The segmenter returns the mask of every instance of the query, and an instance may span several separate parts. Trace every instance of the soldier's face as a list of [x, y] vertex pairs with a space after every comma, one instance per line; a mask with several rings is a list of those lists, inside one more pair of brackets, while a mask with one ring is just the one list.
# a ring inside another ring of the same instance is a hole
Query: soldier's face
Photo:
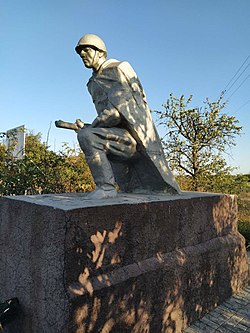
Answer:
[[84, 63], [85, 67], [90, 68], [95, 68], [95, 63], [98, 59], [97, 54], [98, 51], [90, 47], [86, 46], [82, 48], [79, 54], [82, 59], [83, 63]]

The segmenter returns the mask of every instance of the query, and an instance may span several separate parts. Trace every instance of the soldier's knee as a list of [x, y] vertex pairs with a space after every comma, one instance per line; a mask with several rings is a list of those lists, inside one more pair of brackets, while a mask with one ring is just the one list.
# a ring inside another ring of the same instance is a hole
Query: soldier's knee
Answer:
[[92, 141], [93, 143], [93, 134], [91, 130], [91, 129], [88, 128], [84, 128], [80, 130], [77, 135], [78, 140], [81, 146], [84, 145], [89, 145]]

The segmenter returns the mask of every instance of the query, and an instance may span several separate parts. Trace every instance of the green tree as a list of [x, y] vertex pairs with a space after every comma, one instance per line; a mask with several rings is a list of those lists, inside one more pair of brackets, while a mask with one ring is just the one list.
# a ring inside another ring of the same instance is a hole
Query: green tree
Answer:
[[0, 195], [12, 195], [46, 193], [79, 192], [83, 192], [93, 190], [94, 183], [83, 154], [76, 149], [71, 149], [65, 144], [62, 151], [58, 153], [51, 151], [41, 140], [41, 134], [28, 133], [26, 137], [25, 155], [23, 159], [17, 159], [12, 156], [10, 151], [5, 149], [5, 145], [0, 145]]
[[212, 185], [221, 184], [222, 180], [227, 177], [232, 169], [228, 167], [222, 154], [228, 151], [228, 149], [235, 145], [235, 137], [240, 134], [242, 127], [238, 125], [238, 120], [234, 117], [221, 112], [225, 107], [222, 96], [215, 102], [211, 102], [207, 98], [202, 107], [189, 107], [192, 100], [192, 95], [186, 100], [183, 94], [180, 98], [173, 97], [172, 93], [164, 106], [164, 111], [155, 111], [158, 116], [160, 124], [166, 126], [167, 132], [162, 140], [163, 146], [171, 166], [182, 178], [188, 175], [190, 190], [211, 190]]

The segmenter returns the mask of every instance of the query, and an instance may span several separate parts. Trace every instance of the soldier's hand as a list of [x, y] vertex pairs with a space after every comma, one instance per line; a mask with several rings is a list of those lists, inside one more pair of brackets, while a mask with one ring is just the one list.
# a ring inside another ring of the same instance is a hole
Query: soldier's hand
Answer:
[[79, 129], [75, 130], [77, 132], [81, 130], [84, 126], [85, 125], [83, 121], [80, 119], [76, 119], [75, 123], [78, 128]]

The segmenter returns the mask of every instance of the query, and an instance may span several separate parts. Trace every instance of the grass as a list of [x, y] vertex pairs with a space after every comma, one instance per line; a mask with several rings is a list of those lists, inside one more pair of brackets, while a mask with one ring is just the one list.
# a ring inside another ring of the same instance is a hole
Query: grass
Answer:
[[250, 193], [243, 193], [245, 194], [241, 194], [238, 200], [239, 215], [238, 228], [239, 232], [245, 237], [246, 241], [246, 246], [247, 250], [250, 250]]

